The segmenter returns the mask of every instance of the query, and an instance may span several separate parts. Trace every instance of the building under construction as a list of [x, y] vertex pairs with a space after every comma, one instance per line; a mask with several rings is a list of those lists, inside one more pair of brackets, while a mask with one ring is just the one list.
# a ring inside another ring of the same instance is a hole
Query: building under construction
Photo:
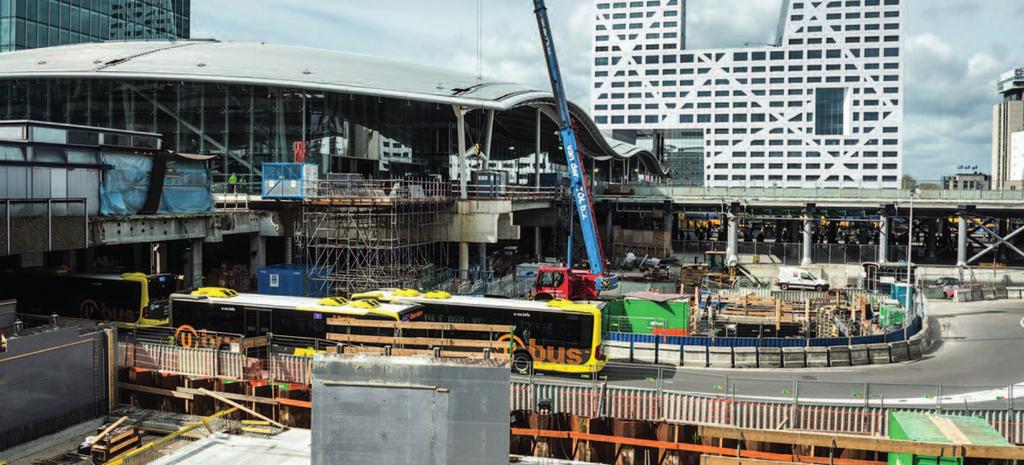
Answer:
[[315, 191], [303, 201], [301, 223], [297, 239], [300, 254], [310, 268], [312, 281], [330, 289], [314, 289], [322, 294], [345, 294], [383, 287], [422, 287], [438, 280], [437, 269], [443, 269], [448, 257], [445, 236], [448, 230], [453, 199], [449, 196], [447, 183], [435, 180], [367, 180], [348, 178], [334, 178], [316, 183]]

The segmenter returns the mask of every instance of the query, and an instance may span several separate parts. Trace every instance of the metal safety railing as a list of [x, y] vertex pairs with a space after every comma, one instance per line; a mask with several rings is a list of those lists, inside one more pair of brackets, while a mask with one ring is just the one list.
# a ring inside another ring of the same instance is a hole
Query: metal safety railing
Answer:
[[[467, 187], [467, 197], [471, 199], [516, 200], [553, 200], [565, 198], [567, 193], [566, 189], [560, 186], [537, 186], [517, 184], [485, 184], [469, 183]], [[453, 181], [451, 185], [451, 196], [458, 198], [461, 194], [461, 188], [458, 181]]]
[[[666, 389], [666, 379], [656, 376], [646, 378], [651, 387], [624, 386], [595, 380], [589, 383], [560, 383], [541, 379], [532, 375], [527, 379], [514, 379], [511, 388], [512, 410], [536, 410], [540, 402], [550, 403], [552, 412], [595, 417], [609, 416], [617, 419], [679, 422], [691, 424], [720, 424], [748, 428], [776, 430], [801, 430], [857, 434], [886, 435], [888, 430], [888, 412], [893, 411], [923, 411], [983, 417], [1010, 441], [1017, 444], [1024, 443], [1024, 411], [1017, 410], [1012, 399], [1013, 386], [994, 387], [982, 386], [922, 386], [867, 383], [835, 383], [737, 378], [711, 375], [698, 375], [699, 381], [715, 391], [711, 393], [697, 393]], [[993, 401], [979, 406], [957, 401], [965, 394], [987, 397]], [[825, 387], [833, 392], [849, 389], [849, 399], [819, 399]], [[758, 387], [759, 395], [744, 394], [744, 389]], [[907, 402], [916, 396], [921, 402]]]
[[[632, 186], [634, 196], [643, 197], [664, 197], [713, 199], [718, 198], [761, 198], [784, 199], [847, 199], [894, 202], [899, 201], [908, 201], [914, 194], [912, 190], [881, 188], [878, 184], [865, 183], [856, 185], [828, 186], [809, 188], [771, 187], [697, 187], [636, 184]], [[940, 200], [957, 201], [1019, 201], [1024, 200], [1024, 191], [1002, 190], [939, 190], [924, 189], [914, 197], [916, 201]], [[600, 187], [596, 190], [602, 191]]]

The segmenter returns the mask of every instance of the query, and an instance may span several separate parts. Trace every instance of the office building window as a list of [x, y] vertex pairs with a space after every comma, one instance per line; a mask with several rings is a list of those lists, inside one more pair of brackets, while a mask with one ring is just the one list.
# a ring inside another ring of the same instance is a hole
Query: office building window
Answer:
[[844, 131], [845, 103], [845, 88], [820, 88], [815, 90], [815, 135], [842, 135]]

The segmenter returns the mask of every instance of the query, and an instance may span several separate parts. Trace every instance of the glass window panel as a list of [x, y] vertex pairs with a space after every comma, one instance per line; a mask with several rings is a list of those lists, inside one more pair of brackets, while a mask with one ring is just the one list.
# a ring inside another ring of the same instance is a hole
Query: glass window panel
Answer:
[[842, 135], [844, 131], [845, 103], [845, 88], [820, 88], [815, 90], [815, 133], [818, 135]]

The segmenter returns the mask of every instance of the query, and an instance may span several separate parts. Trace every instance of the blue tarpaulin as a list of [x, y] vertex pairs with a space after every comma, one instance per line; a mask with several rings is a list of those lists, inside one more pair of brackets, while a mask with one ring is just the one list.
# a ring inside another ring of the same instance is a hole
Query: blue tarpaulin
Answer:
[[[106, 216], [122, 216], [139, 214], [143, 211], [149, 197], [152, 183], [151, 173], [158, 162], [154, 155], [105, 152], [101, 154], [101, 163], [112, 167], [104, 173], [100, 188], [100, 214]], [[166, 170], [163, 177], [157, 214], [192, 213], [200, 213], [213, 211], [214, 207], [210, 175], [205, 160], [174, 156], [166, 161]]]

